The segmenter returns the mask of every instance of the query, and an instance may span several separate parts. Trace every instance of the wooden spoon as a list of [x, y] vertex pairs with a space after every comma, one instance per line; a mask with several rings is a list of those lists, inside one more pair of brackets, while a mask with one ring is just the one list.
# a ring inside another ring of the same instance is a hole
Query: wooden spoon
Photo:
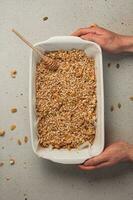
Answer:
[[27, 40], [18, 32], [14, 29], [12, 29], [12, 32], [16, 34], [21, 40], [31, 48], [34, 50], [32, 51], [35, 51], [43, 60], [46, 66], [46, 68], [50, 69], [51, 70], [55, 71], [59, 68], [58, 67], [57, 63], [50, 58], [45, 55], [43, 55], [43, 54], [40, 50], [35, 47]]

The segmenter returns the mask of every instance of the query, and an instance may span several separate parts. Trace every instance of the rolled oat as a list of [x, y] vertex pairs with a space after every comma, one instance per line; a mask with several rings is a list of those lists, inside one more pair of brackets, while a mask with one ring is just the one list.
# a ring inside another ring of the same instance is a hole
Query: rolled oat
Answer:
[[16, 129], [16, 125], [14, 124], [13, 123], [10, 127], [11, 132], [12, 131]]
[[14, 108], [11, 108], [11, 113], [16, 113], [17, 112], [17, 108], [16, 107], [12, 107]]
[[15, 159], [10, 159], [9, 163], [10, 161], [10, 165], [14, 165], [15, 163]]
[[5, 135], [5, 131], [2, 129], [0, 129], [0, 136], [4, 136]]

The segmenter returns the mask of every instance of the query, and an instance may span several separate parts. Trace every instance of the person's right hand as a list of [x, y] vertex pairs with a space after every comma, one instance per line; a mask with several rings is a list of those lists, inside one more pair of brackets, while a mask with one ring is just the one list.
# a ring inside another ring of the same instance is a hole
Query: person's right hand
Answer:
[[122, 36], [118, 34], [105, 29], [96, 25], [94, 25], [87, 28], [81, 28], [71, 34], [74, 36], [77, 36], [82, 38], [83, 39], [93, 41], [97, 43], [105, 50], [111, 53], [118, 53], [122, 52], [122, 48], [121, 50], [122, 44]]
[[94, 157], [87, 160], [81, 165], [79, 167], [84, 170], [91, 170], [105, 167], [109, 167], [117, 164], [123, 161], [128, 161], [133, 162], [133, 145], [127, 143], [123, 141], [119, 141], [110, 145], [106, 148], [105, 149], [100, 155]]

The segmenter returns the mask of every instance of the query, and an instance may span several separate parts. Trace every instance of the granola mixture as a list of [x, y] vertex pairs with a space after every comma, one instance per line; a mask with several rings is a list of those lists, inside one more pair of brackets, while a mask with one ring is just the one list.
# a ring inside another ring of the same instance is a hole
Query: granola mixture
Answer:
[[42, 60], [37, 64], [36, 69], [36, 106], [38, 135], [39, 142], [42, 147], [51, 147], [56, 149], [65, 148], [70, 149], [77, 148], [87, 142], [88, 142], [92, 145], [95, 137], [96, 127], [96, 86], [95, 67], [95, 63], [94, 59], [87, 56], [83, 50], [77, 50], [73, 49], [68, 51], [62, 50], [50, 52], [47, 53], [47, 56], [57, 61], [59, 65], [58, 71], [53, 71], [46, 69], [45, 65]]

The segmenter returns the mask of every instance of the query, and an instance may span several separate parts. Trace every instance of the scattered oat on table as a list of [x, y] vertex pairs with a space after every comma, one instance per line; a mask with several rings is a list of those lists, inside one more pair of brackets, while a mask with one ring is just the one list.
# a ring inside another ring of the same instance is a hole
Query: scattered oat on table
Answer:
[[10, 74], [12, 78], [16, 78], [17, 73], [16, 69], [12, 69], [10, 72]]
[[71, 149], [73, 148], [77, 148], [81, 145], [87, 141], [92, 144], [94, 140], [95, 136], [96, 128], [96, 84], [95, 67], [95, 63], [94, 59], [87, 56], [83, 50], [77, 50], [72, 50], [67, 51], [63, 50], [57, 51], [47, 53], [47, 56], [58, 62], [59, 68], [54, 72], [50, 70], [46, 69], [43, 59], [37, 64], [36, 69], [36, 107], [38, 122], [38, 134], [39, 142], [42, 147], [50, 147], [58, 149], [63, 148]]
[[121, 103], [118, 103], [118, 107], [120, 110], [121, 106]]
[[13, 123], [10, 127], [11, 132], [12, 131], [16, 129], [16, 125], [14, 124]]
[[116, 64], [116, 68], [119, 69], [120, 68], [120, 64]]
[[113, 112], [114, 110], [114, 106], [113, 105], [110, 107], [110, 111]]
[[15, 159], [10, 159], [9, 163], [10, 161], [10, 165], [14, 165], [15, 163]]
[[18, 145], [22, 145], [22, 143], [20, 139], [17, 140]]
[[2, 160], [0, 163], [0, 167], [1, 167], [5, 164], [4, 163]]
[[49, 20], [48, 19], [48, 17], [46, 15], [44, 18], [43, 16], [43, 21]]
[[16, 113], [17, 112], [17, 108], [16, 107], [12, 107], [14, 108], [11, 108], [11, 113]]
[[132, 96], [128, 98], [131, 99], [129, 100], [133, 101], [133, 96]]
[[28, 141], [28, 137], [26, 135], [24, 138], [24, 142], [27, 143]]
[[4, 136], [5, 135], [5, 131], [2, 129], [0, 129], [0, 136]]

